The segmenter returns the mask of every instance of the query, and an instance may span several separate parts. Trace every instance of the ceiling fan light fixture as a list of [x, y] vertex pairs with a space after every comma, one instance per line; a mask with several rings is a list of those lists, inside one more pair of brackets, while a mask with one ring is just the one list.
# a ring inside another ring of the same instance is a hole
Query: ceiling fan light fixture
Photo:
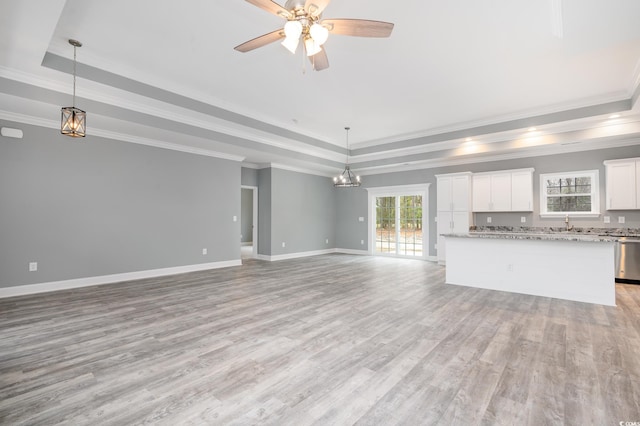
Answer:
[[302, 24], [297, 20], [291, 20], [287, 21], [284, 27], [284, 32], [287, 38], [298, 38], [302, 35], [303, 28]]
[[310, 34], [317, 45], [321, 46], [327, 41], [329, 33], [328, 29], [318, 23], [314, 23], [310, 28]]
[[300, 40], [301, 39], [297, 38], [286, 37], [284, 41], [280, 44], [283, 46], [293, 54], [295, 54]]
[[312, 37], [307, 37], [304, 41], [307, 54], [310, 57], [315, 55], [321, 52], [322, 50], [321, 46], [317, 43], [316, 43]]

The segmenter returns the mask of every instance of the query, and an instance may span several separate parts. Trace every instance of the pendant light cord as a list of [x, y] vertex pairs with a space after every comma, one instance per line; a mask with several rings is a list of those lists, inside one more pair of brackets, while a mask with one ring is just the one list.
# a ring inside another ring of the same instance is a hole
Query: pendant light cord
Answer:
[[73, 94], [72, 105], [75, 109], [76, 88], [76, 52], [77, 48], [74, 44], [74, 52], [73, 71]]
[[346, 161], [346, 165], [349, 166], [349, 156], [350, 152], [349, 147], [349, 133], [350, 127], [345, 127], [346, 133], [347, 151]]

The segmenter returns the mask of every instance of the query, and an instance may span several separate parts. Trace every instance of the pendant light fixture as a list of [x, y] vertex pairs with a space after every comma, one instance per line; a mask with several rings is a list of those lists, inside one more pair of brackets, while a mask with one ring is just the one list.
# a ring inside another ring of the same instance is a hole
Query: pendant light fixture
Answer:
[[82, 46], [82, 43], [76, 40], [70, 39], [67, 41], [74, 47], [73, 70], [73, 99], [71, 107], [61, 107], [61, 134], [73, 137], [85, 137], [86, 131], [86, 112], [75, 107], [76, 89], [76, 49]]
[[334, 177], [334, 187], [342, 188], [359, 187], [361, 184], [360, 176], [355, 175], [355, 173], [350, 169], [349, 160], [349, 139], [348, 135], [349, 133], [350, 127], [345, 127], [346, 132], [347, 152], [347, 157], [344, 171], [342, 173], [340, 176]]

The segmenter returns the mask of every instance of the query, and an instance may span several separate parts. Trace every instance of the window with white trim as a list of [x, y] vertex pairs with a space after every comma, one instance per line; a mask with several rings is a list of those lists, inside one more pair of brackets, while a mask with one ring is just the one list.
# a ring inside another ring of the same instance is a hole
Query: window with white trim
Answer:
[[541, 216], [563, 216], [569, 214], [573, 216], [580, 216], [599, 215], [600, 206], [599, 199], [599, 174], [598, 170], [591, 170], [587, 171], [566, 172], [546, 174], [541, 174], [540, 179], [540, 212]]

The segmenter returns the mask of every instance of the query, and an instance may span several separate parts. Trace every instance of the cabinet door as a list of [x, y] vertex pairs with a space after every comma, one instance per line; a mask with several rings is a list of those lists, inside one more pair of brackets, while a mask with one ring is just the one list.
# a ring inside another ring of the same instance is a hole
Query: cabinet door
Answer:
[[437, 205], [436, 207], [438, 211], [443, 211], [452, 210], [452, 199], [451, 195], [452, 179], [451, 177], [439, 177], [437, 180]]
[[491, 175], [491, 210], [504, 212], [511, 211], [511, 173], [502, 173]]
[[465, 175], [463, 176], [453, 176], [451, 183], [451, 200], [453, 205], [451, 210], [456, 211], [462, 211], [469, 212], [470, 184], [470, 180], [469, 176]]
[[469, 212], [453, 212], [452, 216], [452, 233], [459, 234], [465, 234], [469, 232], [469, 225], [470, 223]]
[[524, 172], [515, 172], [512, 174], [511, 185], [511, 211], [533, 211], [533, 174], [529, 171]]
[[473, 178], [472, 194], [473, 210], [475, 212], [484, 212], [491, 211], [491, 175], [474, 175]]
[[610, 164], [606, 165], [606, 176], [607, 198], [606, 204], [608, 210], [627, 209], [637, 209], [636, 161], [629, 162]]

